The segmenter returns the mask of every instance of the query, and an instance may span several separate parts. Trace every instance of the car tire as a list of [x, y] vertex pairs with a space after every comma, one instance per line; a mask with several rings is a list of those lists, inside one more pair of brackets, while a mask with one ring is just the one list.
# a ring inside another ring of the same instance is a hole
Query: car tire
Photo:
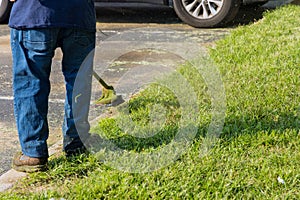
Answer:
[[174, 9], [179, 18], [186, 23], [192, 26], [197, 28], [212, 27], [218, 27], [222, 26], [230, 21], [235, 17], [238, 12], [241, 2], [241, 0], [174, 0]]
[[8, 21], [9, 16], [11, 9], [13, 3], [8, 0], [0, 0], [0, 23], [4, 23]]

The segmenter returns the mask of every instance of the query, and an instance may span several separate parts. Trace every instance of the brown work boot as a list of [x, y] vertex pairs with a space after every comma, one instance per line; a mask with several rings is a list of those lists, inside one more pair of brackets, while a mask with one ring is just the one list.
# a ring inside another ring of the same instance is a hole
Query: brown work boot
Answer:
[[17, 171], [30, 173], [33, 172], [42, 171], [46, 170], [46, 165], [48, 161], [48, 159], [46, 158], [35, 158], [29, 157], [25, 155], [22, 153], [17, 153], [14, 157], [12, 167]]

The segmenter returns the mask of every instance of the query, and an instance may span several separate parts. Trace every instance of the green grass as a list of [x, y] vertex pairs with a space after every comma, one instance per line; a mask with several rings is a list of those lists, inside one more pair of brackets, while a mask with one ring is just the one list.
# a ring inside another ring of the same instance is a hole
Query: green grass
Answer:
[[[215, 47], [210, 50], [210, 55], [220, 70], [226, 92], [226, 100], [227, 106], [225, 124], [221, 135], [208, 155], [200, 156], [201, 145], [211, 119], [211, 102], [205, 85], [201, 76], [196, 74], [193, 67], [189, 65], [183, 66], [179, 71], [186, 78], [190, 79], [190, 84], [195, 90], [200, 115], [196, 116], [197, 122], [185, 121], [185, 125], [197, 126], [198, 130], [196, 135], [186, 152], [173, 163], [161, 169], [147, 173], [130, 173], [117, 170], [110, 166], [102, 164], [94, 155], [84, 156], [84, 155], [69, 159], [62, 157], [50, 159], [50, 170], [46, 172], [33, 174], [9, 192], [0, 194], [0, 199], [47, 199], [51, 198], [80, 199], [262, 199], [300, 199], [300, 136], [299, 132], [300, 124], [300, 78], [300, 6], [286, 6], [266, 14], [262, 20], [251, 25], [237, 28], [225, 38], [217, 42]], [[175, 138], [178, 128], [182, 126], [179, 122], [180, 117], [185, 113], [181, 110], [180, 100], [169, 89], [154, 84], [130, 101], [129, 106], [130, 115], [134, 124], [141, 128], [136, 130], [130, 126], [124, 126], [131, 122], [121, 110], [117, 117], [101, 120], [93, 130], [119, 147], [133, 153], [148, 153], [166, 147]], [[164, 124], [155, 124], [150, 116], [157, 116]], [[284, 183], [279, 183], [278, 178], [284, 179]], [[118, 128], [120, 124], [129, 129]], [[142, 138], [157, 133], [148, 139]], [[151, 166], [141, 166], [151, 170]], [[160, 116], [161, 110], [166, 115]], [[164, 107], [154, 107], [159, 104]]]

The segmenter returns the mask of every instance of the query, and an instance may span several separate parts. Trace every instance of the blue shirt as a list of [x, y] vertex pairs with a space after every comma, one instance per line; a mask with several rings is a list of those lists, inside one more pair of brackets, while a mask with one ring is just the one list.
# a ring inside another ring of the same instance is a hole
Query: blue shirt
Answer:
[[16, 0], [12, 8], [9, 23], [9, 27], [18, 29], [37, 28], [78, 28], [95, 31], [96, 29], [96, 21], [94, 5], [94, 0]]

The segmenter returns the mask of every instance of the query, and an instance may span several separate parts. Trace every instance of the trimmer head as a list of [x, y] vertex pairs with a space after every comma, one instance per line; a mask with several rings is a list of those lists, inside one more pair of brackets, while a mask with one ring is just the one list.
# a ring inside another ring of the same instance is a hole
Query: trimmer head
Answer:
[[124, 101], [121, 95], [116, 95], [116, 93], [113, 87], [111, 86], [110, 85], [110, 89], [103, 88], [102, 90], [102, 94], [100, 98], [96, 101], [95, 102], [96, 105], [108, 105], [115, 106], [120, 104], [124, 102]]
[[121, 95], [116, 95], [116, 93], [113, 87], [114, 86], [107, 85], [103, 79], [94, 71], [93, 70], [93, 75], [99, 83], [103, 86], [102, 93], [101, 97], [96, 101], [95, 102], [96, 105], [106, 105], [115, 106], [120, 104], [124, 102], [125, 102], [122, 97]]

